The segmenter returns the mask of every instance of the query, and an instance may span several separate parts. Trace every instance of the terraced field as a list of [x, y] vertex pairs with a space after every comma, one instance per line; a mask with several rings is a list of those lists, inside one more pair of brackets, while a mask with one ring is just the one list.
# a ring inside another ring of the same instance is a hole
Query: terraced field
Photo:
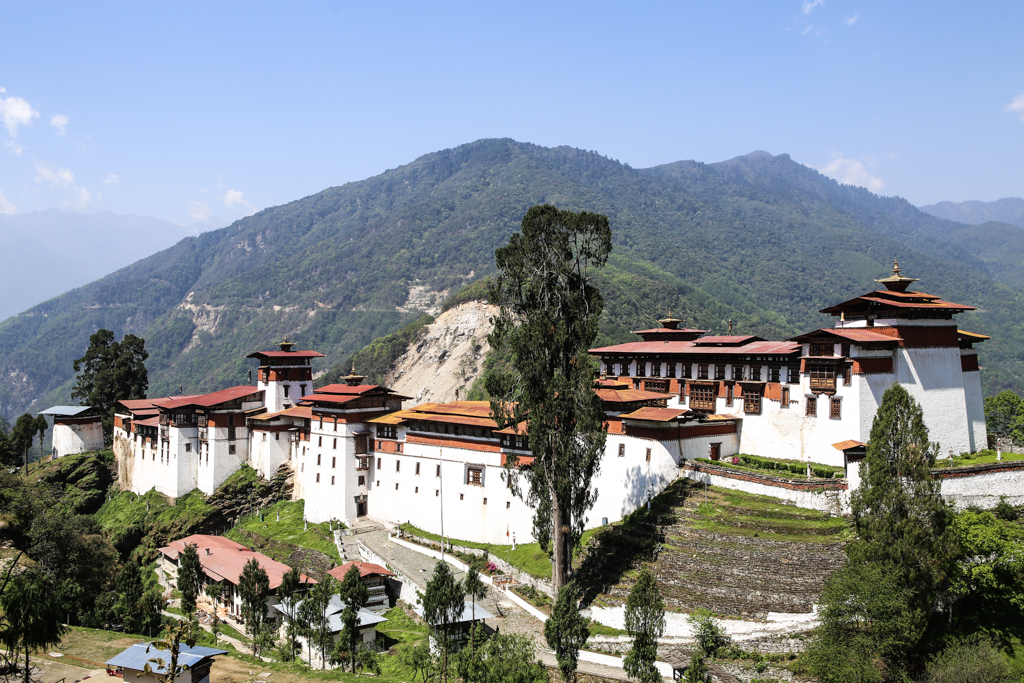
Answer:
[[615, 605], [625, 600], [640, 565], [647, 563], [655, 569], [667, 608], [687, 612], [702, 606], [724, 616], [763, 620], [769, 612], [809, 613], [823, 588], [825, 578], [844, 563], [843, 547], [851, 532], [847, 519], [788, 505], [777, 499], [713, 487], [707, 488], [681, 478], [652, 502], [651, 510], [641, 509], [622, 522], [596, 534], [578, 563], [577, 576], [588, 600]]

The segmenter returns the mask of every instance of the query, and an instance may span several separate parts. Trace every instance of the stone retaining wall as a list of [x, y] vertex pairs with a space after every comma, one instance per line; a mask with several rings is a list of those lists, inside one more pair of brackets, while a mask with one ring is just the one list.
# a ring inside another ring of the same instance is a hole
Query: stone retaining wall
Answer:
[[932, 470], [932, 474], [941, 481], [941, 489], [943, 497], [958, 509], [963, 509], [971, 505], [986, 509], [994, 508], [1003, 496], [1012, 506], [1024, 505], [1024, 461], [1017, 460], [950, 468], [937, 468]]
[[680, 475], [697, 482], [750, 493], [774, 497], [799, 507], [837, 514], [846, 514], [849, 510], [849, 493], [847, 480], [841, 479], [794, 479], [759, 473], [737, 470], [709, 463], [686, 460], [680, 466]]

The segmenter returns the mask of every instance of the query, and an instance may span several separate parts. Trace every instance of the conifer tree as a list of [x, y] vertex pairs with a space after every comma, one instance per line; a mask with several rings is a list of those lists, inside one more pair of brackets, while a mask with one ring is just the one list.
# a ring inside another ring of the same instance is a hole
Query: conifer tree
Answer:
[[633, 640], [632, 645], [624, 661], [624, 669], [627, 675], [641, 683], [661, 683], [662, 677], [656, 667], [658, 639], [662, 636], [665, 626], [664, 604], [657, 583], [656, 577], [649, 567], [645, 566], [639, 574], [628, 596], [625, 613], [625, 623], [627, 632]]
[[74, 361], [74, 370], [78, 374], [71, 395], [74, 399], [84, 401], [102, 413], [104, 436], [107, 445], [112, 441], [113, 415], [115, 405], [118, 400], [144, 398], [148, 387], [148, 372], [144, 362], [149, 358], [144, 339], [127, 333], [120, 342], [115, 341], [113, 331], [101, 329], [90, 336], [90, 344], [84, 356]]
[[179, 565], [176, 584], [178, 591], [182, 594], [181, 601], [181, 610], [187, 617], [195, 612], [197, 600], [203, 586], [203, 574], [196, 544], [187, 544], [179, 557]]
[[144, 616], [139, 608], [144, 596], [145, 591], [139, 566], [134, 560], [130, 560], [122, 568], [115, 580], [115, 587], [117, 594], [117, 600], [114, 606], [114, 612], [121, 618], [127, 633], [142, 633]]
[[[587, 512], [593, 505], [597, 494], [590, 488], [605, 446], [604, 415], [601, 401], [592, 390], [596, 370], [588, 351], [595, 339], [604, 301], [591, 279], [594, 269], [604, 266], [611, 248], [611, 232], [606, 216], [587, 212], [576, 213], [547, 205], [531, 207], [521, 222], [521, 232], [511, 234], [508, 245], [494, 252], [499, 273], [493, 280], [489, 291], [492, 302], [502, 306], [488, 341], [496, 351], [509, 351], [512, 370], [487, 376], [486, 387], [491, 396], [492, 415], [502, 427], [515, 426], [528, 419], [528, 437], [533, 463], [526, 476], [529, 487], [526, 499], [534, 511], [534, 535], [545, 549], [551, 548], [553, 586], [557, 593], [569, 581], [573, 549], [580, 543]], [[519, 460], [512, 455], [508, 460], [508, 476], [513, 476]]]
[[569, 582], [562, 587], [558, 594], [549, 619], [545, 622], [544, 629], [545, 640], [555, 654], [560, 673], [567, 683], [575, 683], [579, 652], [589, 636], [587, 620], [580, 614], [578, 591], [574, 582]]
[[287, 619], [286, 634], [291, 658], [295, 658], [297, 647], [297, 636], [301, 634], [303, 628], [297, 619], [297, 599], [300, 588], [303, 584], [298, 568], [293, 567], [282, 577], [282, 581], [277, 590], [277, 594], [285, 611]]
[[464, 610], [465, 604], [465, 595], [462, 585], [456, 580], [447, 562], [441, 561], [436, 564], [431, 578], [428, 582], [422, 600], [424, 619], [432, 628], [442, 650], [442, 659], [441, 674], [442, 680], [448, 680], [448, 660], [452, 642], [452, 629]]
[[30, 683], [30, 651], [37, 649], [42, 649], [60, 642], [66, 628], [61, 621], [61, 609], [52, 589], [51, 583], [39, 570], [29, 569], [9, 580], [0, 596], [0, 607], [4, 615], [0, 630], [0, 641], [13, 653], [23, 652], [25, 659], [23, 674], [23, 683]]
[[267, 615], [267, 606], [266, 601], [269, 596], [269, 578], [266, 572], [253, 557], [245, 564], [239, 579], [238, 589], [241, 600], [241, 612], [245, 625], [246, 633], [252, 638], [253, 654], [258, 657], [259, 647], [259, 636], [263, 630]]
[[369, 597], [369, 591], [362, 579], [357, 565], [353, 563], [345, 575], [338, 592], [340, 599], [345, 606], [341, 614], [341, 619], [343, 627], [339, 643], [344, 642], [346, 646], [346, 653], [350, 661], [351, 672], [355, 673], [357, 650], [359, 635], [359, 612]]

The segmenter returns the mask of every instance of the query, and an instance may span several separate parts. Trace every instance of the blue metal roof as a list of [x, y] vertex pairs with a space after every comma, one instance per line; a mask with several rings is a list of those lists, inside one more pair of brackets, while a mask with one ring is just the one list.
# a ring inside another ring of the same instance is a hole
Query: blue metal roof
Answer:
[[91, 409], [91, 406], [54, 406], [43, 411], [40, 411], [40, 414], [54, 416], [72, 417]]
[[[167, 672], [165, 666], [161, 666], [151, 661], [155, 659], [162, 659], [166, 665], [170, 665], [171, 655], [169, 651], [158, 649], [150, 643], [137, 643], [106, 662], [107, 666], [118, 666], [126, 669], [143, 670], [148, 663], [154, 673], [162, 674]], [[227, 650], [198, 646], [190, 647], [182, 643], [179, 648], [178, 664], [192, 667], [207, 658], [216, 655], [227, 654]]]
[[[341, 614], [345, 607], [339, 595], [335, 594], [331, 598], [324, 614], [328, 617], [329, 627], [332, 633], [339, 632], [343, 629]], [[362, 628], [388, 621], [386, 618], [361, 607], [358, 612], [358, 627]], [[274, 608], [287, 616], [288, 612], [285, 604], [275, 604]], [[296, 614], [303, 601], [297, 601], [295, 604]]]

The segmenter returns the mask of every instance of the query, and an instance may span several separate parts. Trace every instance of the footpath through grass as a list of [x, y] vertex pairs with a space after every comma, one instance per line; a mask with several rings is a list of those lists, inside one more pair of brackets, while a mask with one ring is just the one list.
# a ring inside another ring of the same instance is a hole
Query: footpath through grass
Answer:
[[[973, 453], [963, 453], [952, 458], [941, 459], [936, 461], [936, 468], [942, 468], [961, 467], [985, 464], [993, 464], [1000, 461], [996, 459], [998, 454], [996, 450], [986, 449]], [[1001, 461], [1016, 461], [1024, 460], [1024, 454], [1003, 452], [1001, 455]]]
[[[539, 578], [550, 579], [552, 574], [550, 556], [540, 548], [540, 543], [517, 544], [515, 550], [509, 545], [478, 543], [451, 538], [445, 540], [455, 545], [487, 551], [529, 575]], [[440, 545], [441, 536], [420, 529], [410, 524], [402, 524], [400, 528], [407, 533], [434, 541]], [[585, 546], [593, 535], [602, 528], [598, 527], [584, 532], [581, 541], [580, 548]]]
[[[276, 543], [270, 543], [259, 550], [277, 561], [284, 561], [297, 546], [318, 551], [325, 554], [338, 564], [342, 563], [329, 523], [305, 524], [303, 520], [304, 510], [304, 500], [297, 501], [280, 501], [262, 511], [262, 521], [259, 515], [243, 518], [236, 527], [228, 531], [225, 536], [244, 545], [252, 544], [252, 539], [237, 531], [240, 529]], [[339, 523], [334, 523], [334, 528], [345, 527]]]

